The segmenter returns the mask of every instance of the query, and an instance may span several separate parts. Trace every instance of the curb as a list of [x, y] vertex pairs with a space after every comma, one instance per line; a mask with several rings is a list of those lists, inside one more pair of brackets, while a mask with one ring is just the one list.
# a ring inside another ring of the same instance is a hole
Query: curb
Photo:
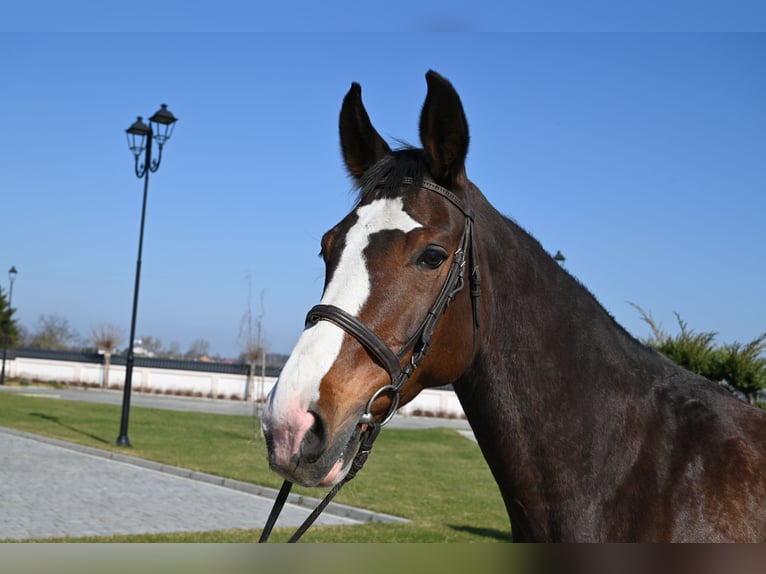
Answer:
[[[278, 494], [278, 490], [246, 482], [197, 471], [91, 447], [6, 427], [0, 426], [0, 432], [40, 442], [85, 454], [115, 461], [218, 486], [274, 500]], [[332, 502], [325, 508], [324, 513], [339, 517], [352, 519], [362, 523], [409, 523], [410, 520], [395, 516]], [[320, 499], [292, 493], [287, 497], [287, 502], [299, 506], [313, 509], [322, 501]]]

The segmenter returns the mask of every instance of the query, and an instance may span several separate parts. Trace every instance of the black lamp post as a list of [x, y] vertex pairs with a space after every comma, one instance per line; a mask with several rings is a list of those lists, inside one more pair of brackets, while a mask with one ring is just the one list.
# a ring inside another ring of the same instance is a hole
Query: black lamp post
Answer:
[[566, 259], [559, 249], [557, 251], [553, 258], [555, 261], [561, 265], [563, 265]]
[[[127, 433], [132, 385], [132, 377], [134, 358], [134, 344], [141, 266], [144, 226], [149, 178], [149, 173], [158, 171], [160, 164], [164, 145], [170, 138], [177, 120], [163, 103], [160, 109], [149, 119], [150, 124], [146, 125], [140, 116], [126, 131], [129, 147], [135, 158], [135, 173], [138, 178], [144, 178], [144, 185], [137, 261], [128, 352], [126, 362], [126, 370], [123, 394], [120, 434], [117, 439], [117, 444], [123, 446], [131, 446]], [[152, 159], [152, 144], [154, 140], [158, 145], [157, 159]], [[141, 161], [142, 152], [145, 156]]]
[[8, 272], [10, 283], [8, 303], [9, 315], [9, 320], [4, 331], [3, 342], [2, 368], [0, 371], [0, 385], [5, 385], [5, 368], [7, 352], [7, 348], [10, 329], [10, 314], [12, 302], [13, 288], [14, 283], [17, 273], [15, 266], [12, 266]]

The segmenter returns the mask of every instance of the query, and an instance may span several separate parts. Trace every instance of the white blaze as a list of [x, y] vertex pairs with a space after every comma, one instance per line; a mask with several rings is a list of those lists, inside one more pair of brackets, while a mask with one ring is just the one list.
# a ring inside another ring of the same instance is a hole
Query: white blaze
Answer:
[[[345, 246], [337, 266], [321, 300], [322, 304], [334, 305], [356, 317], [370, 295], [370, 279], [364, 256], [364, 250], [368, 246], [371, 235], [384, 230], [398, 230], [405, 233], [422, 226], [403, 210], [402, 198], [388, 199], [380, 199], [357, 209], [358, 220], [346, 233]], [[313, 401], [318, 400], [320, 382], [336, 360], [342, 345], [344, 331], [326, 321], [321, 321], [302, 333], [269, 398], [268, 409], [270, 417], [278, 419], [291, 416], [297, 409], [305, 411]]]

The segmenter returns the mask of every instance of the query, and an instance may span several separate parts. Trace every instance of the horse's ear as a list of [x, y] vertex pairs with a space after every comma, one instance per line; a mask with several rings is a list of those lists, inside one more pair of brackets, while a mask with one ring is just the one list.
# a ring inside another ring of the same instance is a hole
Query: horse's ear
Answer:
[[428, 90], [421, 114], [420, 123], [420, 137], [432, 176], [441, 184], [451, 188], [455, 187], [460, 188], [466, 184], [465, 163], [469, 141], [468, 125], [459, 96], [450, 82], [434, 71], [429, 71], [426, 75]]
[[346, 166], [350, 174], [358, 180], [365, 171], [385, 155], [390, 152], [390, 148], [372, 125], [361, 99], [361, 85], [353, 82], [343, 101], [339, 123], [340, 138], [343, 156]]

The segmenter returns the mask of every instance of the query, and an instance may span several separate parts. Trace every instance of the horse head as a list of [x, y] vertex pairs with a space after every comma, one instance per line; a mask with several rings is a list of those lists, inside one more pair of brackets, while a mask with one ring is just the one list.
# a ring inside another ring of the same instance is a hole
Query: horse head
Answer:
[[356, 452], [360, 434], [369, 423], [380, 424], [425, 388], [452, 383], [467, 369], [473, 358], [478, 325], [478, 268], [473, 254], [471, 193], [474, 188], [465, 175], [465, 162], [468, 146], [468, 128], [460, 98], [450, 83], [434, 72], [427, 73], [428, 91], [419, 122], [422, 147], [392, 150], [374, 128], [362, 102], [360, 85], [353, 83], [343, 101], [339, 122], [341, 146], [345, 164], [360, 193], [355, 208], [321, 238], [321, 252], [326, 268], [324, 290], [320, 303], [309, 312], [306, 326], [267, 401], [261, 420], [271, 468], [287, 479], [305, 486], [331, 486], [344, 478]]

